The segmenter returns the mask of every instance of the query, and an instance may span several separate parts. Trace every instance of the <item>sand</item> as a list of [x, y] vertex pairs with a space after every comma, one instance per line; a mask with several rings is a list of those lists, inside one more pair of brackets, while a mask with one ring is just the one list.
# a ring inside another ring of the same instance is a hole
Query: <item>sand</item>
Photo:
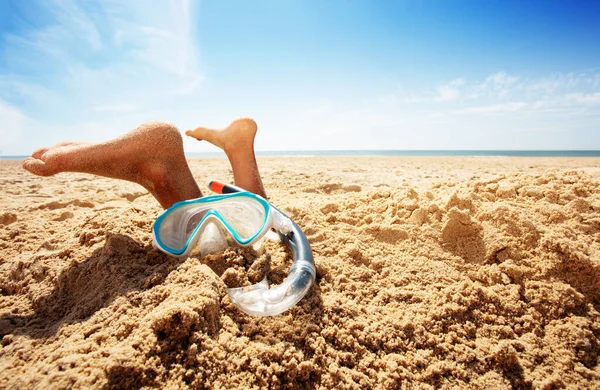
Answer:
[[[395, 388], [600, 388], [598, 356], [600, 349], [600, 158], [398, 158], [394, 157], [310, 158], [258, 158], [270, 201], [290, 215], [304, 230], [311, 243], [317, 268], [317, 283], [297, 306], [277, 317], [257, 318], [244, 314], [230, 301], [225, 288], [255, 283], [266, 274], [275, 285], [284, 278], [292, 260], [282, 244], [270, 242], [257, 251], [233, 248], [202, 258], [174, 259], [152, 250], [150, 227], [162, 208], [141, 186], [82, 174], [62, 174], [48, 178], [36, 177], [21, 169], [19, 162], [0, 160], [0, 388], [334, 388], [338, 389]], [[193, 176], [203, 185], [211, 179], [230, 181], [232, 176], [225, 158], [190, 160]]]

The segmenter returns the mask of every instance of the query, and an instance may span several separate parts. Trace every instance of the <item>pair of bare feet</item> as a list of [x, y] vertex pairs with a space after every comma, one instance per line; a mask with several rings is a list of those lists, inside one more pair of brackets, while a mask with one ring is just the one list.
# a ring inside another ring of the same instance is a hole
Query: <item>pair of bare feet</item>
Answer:
[[[81, 172], [134, 182], [143, 186], [166, 208], [179, 201], [201, 197], [201, 192], [191, 173], [184, 155], [182, 135], [174, 126], [165, 122], [149, 122], [118, 138], [102, 143], [64, 142], [51, 147], [39, 149], [23, 162], [23, 167], [31, 173], [42, 176], [49, 176], [62, 172]], [[200, 140], [204, 140], [220, 148], [226, 153], [231, 165], [236, 185], [266, 198], [265, 192], [256, 162], [254, 151], [254, 140], [257, 130], [256, 124], [251, 118], [237, 119], [224, 129], [212, 129], [201, 127], [186, 131], [186, 135]]]

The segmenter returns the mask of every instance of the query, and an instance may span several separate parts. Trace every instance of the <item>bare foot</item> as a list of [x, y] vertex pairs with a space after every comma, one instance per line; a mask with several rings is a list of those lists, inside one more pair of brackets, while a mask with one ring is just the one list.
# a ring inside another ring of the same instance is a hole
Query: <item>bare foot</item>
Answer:
[[32, 173], [41, 176], [50, 176], [64, 170], [59, 169], [61, 164], [57, 163], [56, 155], [66, 155], [70, 154], [70, 151], [77, 149], [89, 144], [88, 143], [73, 141], [68, 141], [66, 142], [62, 142], [50, 147], [46, 147], [39, 149], [32, 153], [32, 157], [25, 160], [23, 164], [23, 167]]
[[63, 142], [52, 147], [39, 149], [23, 162], [23, 167], [35, 175], [49, 176], [62, 172], [79, 172], [132, 181], [143, 186], [166, 208], [178, 201], [200, 197], [201, 193], [190, 171], [184, 156], [182, 139], [178, 130], [170, 124], [163, 122], [150, 122], [143, 125], [119, 138], [101, 143]]
[[226, 154], [235, 153], [240, 150], [254, 150], [254, 141], [257, 130], [257, 126], [255, 121], [249, 118], [242, 118], [234, 121], [224, 129], [211, 129], [203, 127], [199, 127], [193, 130], [187, 130], [185, 134], [199, 140], [204, 140], [222, 149]]
[[203, 127], [199, 127], [193, 130], [187, 130], [185, 134], [199, 140], [204, 140], [222, 149], [228, 157], [233, 171], [235, 184], [240, 187], [267, 198], [259, 172], [255, 157], [254, 148], [254, 141], [257, 131], [257, 126], [255, 121], [249, 118], [244, 118], [233, 121], [230, 125], [223, 129], [211, 129]]

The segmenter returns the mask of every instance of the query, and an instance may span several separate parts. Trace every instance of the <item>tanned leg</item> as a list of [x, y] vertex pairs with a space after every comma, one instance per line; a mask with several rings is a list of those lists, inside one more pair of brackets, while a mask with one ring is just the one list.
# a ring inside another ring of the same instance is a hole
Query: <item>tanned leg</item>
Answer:
[[186, 135], [190, 136], [199, 140], [204, 140], [220, 148], [226, 153], [231, 165], [234, 177], [235, 185], [266, 198], [265, 190], [260, 175], [255, 157], [254, 146], [254, 141], [257, 130], [257, 126], [254, 120], [248, 118], [244, 118], [233, 121], [230, 125], [223, 129], [211, 129], [203, 127], [199, 127], [193, 130], [186, 131]]
[[201, 197], [202, 195], [193, 177], [185, 159], [181, 134], [173, 125], [165, 122], [151, 122], [142, 125], [127, 134], [107, 142], [97, 143], [64, 142], [51, 147], [38, 150], [23, 162], [23, 167], [35, 175], [49, 176], [62, 172], [81, 172], [134, 182], [143, 186], [166, 208], [179, 201]]

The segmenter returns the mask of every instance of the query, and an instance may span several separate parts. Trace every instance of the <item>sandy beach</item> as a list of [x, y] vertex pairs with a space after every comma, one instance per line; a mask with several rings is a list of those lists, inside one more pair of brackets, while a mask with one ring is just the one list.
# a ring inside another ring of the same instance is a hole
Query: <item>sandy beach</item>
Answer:
[[[202, 258], [174, 259], [152, 249], [151, 227], [162, 208], [146, 190], [135, 184], [81, 174], [35, 177], [21, 168], [19, 161], [0, 160], [0, 389], [125, 388], [315, 388], [319, 389], [470, 388], [600, 388], [600, 158], [398, 157], [281, 157], [257, 159], [270, 200], [298, 223], [310, 240], [317, 268], [317, 283], [300, 303], [280, 316], [261, 318], [245, 315], [230, 300], [226, 288], [254, 284], [267, 275], [272, 285], [282, 282], [292, 261], [284, 245], [267, 241], [261, 250], [233, 248]], [[233, 180], [226, 158], [190, 159], [191, 170], [204, 191], [209, 180]]]

